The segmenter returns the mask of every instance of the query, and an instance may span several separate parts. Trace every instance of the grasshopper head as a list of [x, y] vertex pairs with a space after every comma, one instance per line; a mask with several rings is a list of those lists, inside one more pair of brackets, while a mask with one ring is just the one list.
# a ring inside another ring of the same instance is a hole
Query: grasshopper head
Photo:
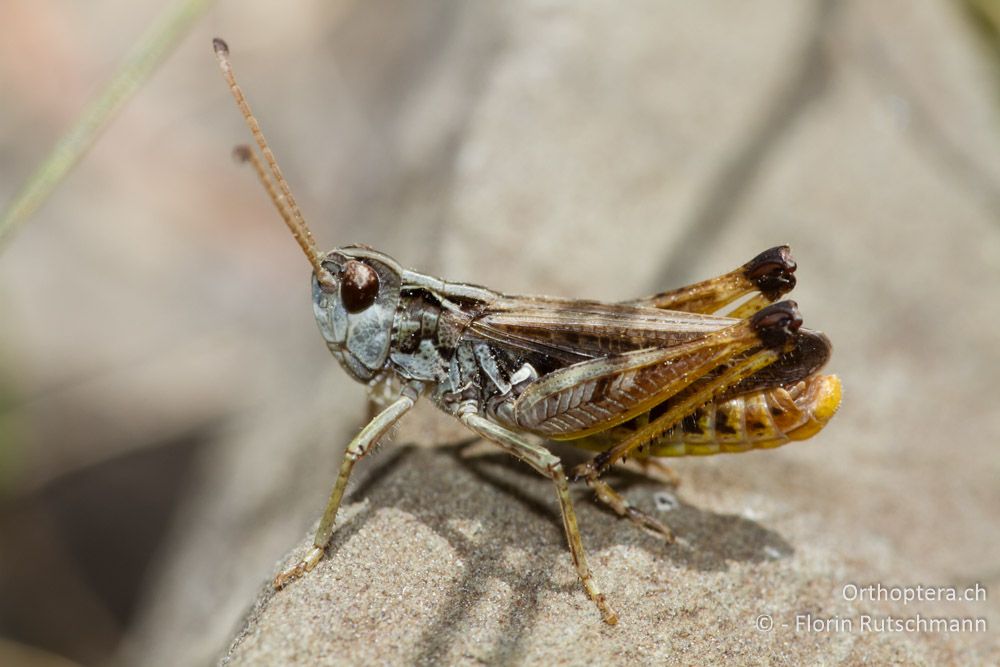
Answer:
[[313, 274], [312, 287], [314, 313], [321, 332], [329, 348], [347, 370], [358, 380], [368, 381], [384, 369], [389, 356], [393, 322], [400, 296], [401, 270], [394, 260], [379, 252], [361, 246], [351, 246], [336, 249], [326, 254], [322, 261], [323, 266], [334, 279], [324, 284]]
[[362, 381], [370, 380], [383, 371], [390, 352], [393, 321], [400, 296], [402, 270], [391, 258], [368, 248], [353, 246], [336, 249], [324, 255], [318, 249], [314, 239], [251, 109], [235, 78], [227, 45], [222, 39], [214, 39], [213, 45], [222, 73], [260, 151], [260, 155], [250, 146], [238, 146], [233, 153], [237, 160], [251, 165], [286, 225], [313, 268], [313, 295], [314, 311], [321, 331], [331, 351], [354, 377]]

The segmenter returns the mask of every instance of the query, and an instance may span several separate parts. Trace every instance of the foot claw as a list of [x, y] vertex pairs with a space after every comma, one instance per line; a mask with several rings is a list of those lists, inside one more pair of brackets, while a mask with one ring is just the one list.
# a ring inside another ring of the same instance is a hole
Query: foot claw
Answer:
[[273, 581], [273, 588], [276, 590], [280, 590], [286, 586], [292, 581], [302, 576], [305, 572], [304, 563], [301, 562], [283, 571], [276, 575]]
[[295, 565], [284, 570], [274, 577], [273, 584], [274, 590], [280, 590], [296, 579], [297, 579], [313, 569], [322, 557], [324, 553], [323, 549], [315, 547], [304, 558]]
[[665, 540], [668, 544], [672, 544], [675, 540], [675, 536], [670, 528], [665, 524], [635, 507], [629, 506], [627, 510], [629, 518], [641, 527], [655, 534]]
[[619, 619], [617, 613], [608, 604], [604, 595], [599, 593], [594, 599], [601, 613], [603, 621], [609, 625], [616, 625]]

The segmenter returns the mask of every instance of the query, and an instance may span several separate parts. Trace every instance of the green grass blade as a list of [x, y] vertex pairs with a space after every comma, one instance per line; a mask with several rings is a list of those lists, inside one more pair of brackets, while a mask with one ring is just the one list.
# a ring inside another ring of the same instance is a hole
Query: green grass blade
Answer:
[[88, 150], [103, 129], [171, 51], [191, 26], [212, 4], [214, 0], [177, 0], [161, 14], [139, 40], [118, 71], [99, 95], [88, 104], [73, 127], [65, 134], [0, 217], [0, 250], [18, 227], [40, 207], [55, 188]]

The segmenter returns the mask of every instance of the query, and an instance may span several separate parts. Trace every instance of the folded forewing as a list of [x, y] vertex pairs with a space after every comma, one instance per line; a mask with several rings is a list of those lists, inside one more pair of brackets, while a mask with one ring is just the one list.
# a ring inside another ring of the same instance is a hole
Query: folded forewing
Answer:
[[568, 357], [571, 361], [619, 354], [654, 347], [661, 348], [670, 347], [699, 338], [733, 324], [733, 319], [635, 306], [598, 303], [594, 302], [523, 297], [507, 297], [502, 301], [493, 304], [490, 312], [474, 319], [470, 326], [470, 333], [497, 343], [547, 351], [560, 358]]
[[744, 321], [671, 347], [643, 349], [579, 362], [548, 373], [524, 389], [514, 405], [515, 421], [524, 429], [556, 439], [571, 439], [585, 436], [624, 422], [660, 403], [736, 355], [759, 345], [759, 341]]

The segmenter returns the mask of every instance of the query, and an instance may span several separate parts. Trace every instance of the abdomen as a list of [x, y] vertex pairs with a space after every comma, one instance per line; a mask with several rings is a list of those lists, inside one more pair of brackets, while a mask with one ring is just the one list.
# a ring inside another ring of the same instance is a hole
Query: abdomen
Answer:
[[[788, 388], [763, 389], [720, 401], [710, 402], [650, 443], [636, 451], [635, 457], [706, 455], [743, 452], [753, 449], [773, 448], [793, 441], [807, 439], [822, 429], [836, 411], [841, 401], [841, 385], [838, 377], [831, 375], [814, 375]], [[570, 442], [574, 445], [597, 451], [605, 451], [649, 422], [651, 413], [644, 413], [621, 425], [600, 433]]]

